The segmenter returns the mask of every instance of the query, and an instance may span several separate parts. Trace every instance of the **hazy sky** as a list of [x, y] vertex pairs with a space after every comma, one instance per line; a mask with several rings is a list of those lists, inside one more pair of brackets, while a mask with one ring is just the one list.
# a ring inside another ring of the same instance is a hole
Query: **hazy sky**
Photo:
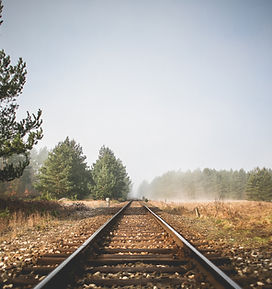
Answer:
[[183, 170], [209, 167], [219, 169], [252, 169], [257, 166], [272, 167], [272, 0], [164, 0], [125, 0], [121, 1], [87, 0], [4, 0], [3, 23], [0, 29], [0, 46], [11, 56], [14, 64], [20, 56], [26, 61], [28, 72], [27, 81], [23, 93], [19, 98], [21, 112], [43, 110], [44, 136], [38, 147], [46, 146], [51, 149], [67, 136], [76, 140], [81, 145], [90, 165], [97, 159], [99, 148], [104, 144], [110, 147], [126, 166], [133, 182], [137, 184], [144, 179], [150, 180], [155, 176], [170, 170]]

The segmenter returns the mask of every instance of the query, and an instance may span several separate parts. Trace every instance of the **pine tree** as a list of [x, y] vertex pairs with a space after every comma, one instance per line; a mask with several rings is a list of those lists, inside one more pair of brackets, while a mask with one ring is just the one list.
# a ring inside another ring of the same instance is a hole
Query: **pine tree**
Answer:
[[99, 152], [99, 156], [97, 161], [93, 164], [91, 172], [92, 176], [93, 183], [92, 190], [92, 194], [95, 199], [104, 199], [108, 197], [114, 199], [125, 199], [130, 189], [131, 182], [125, 167], [122, 163], [120, 159], [116, 159], [115, 155], [108, 147], [102, 146]]
[[231, 192], [230, 197], [233, 199], [244, 199], [245, 196], [244, 195], [246, 189], [247, 179], [247, 173], [242, 169], [238, 170], [240, 171], [234, 171], [232, 175], [230, 184], [231, 190]]
[[247, 196], [249, 200], [254, 200], [271, 201], [272, 199], [272, 171], [265, 168], [261, 169], [257, 167], [257, 168], [250, 172], [250, 175], [248, 181], [246, 190]]
[[[19, 106], [16, 102], [16, 98], [21, 94], [26, 80], [26, 65], [20, 57], [17, 65], [11, 65], [11, 61], [9, 56], [5, 54], [4, 50], [0, 50], [0, 181], [9, 181], [21, 176], [25, 168], [29, 163], [29, 152], [37, 142], [42, 138], [41, 119], [41, 110], [38, 111], [37, 115], [31, 114], [28, 111], [26, 117], [20, 121], [16, 121], [16, 113]], [[21, 160], [15, 164], [11, 158], [17, 155], [21, 156]], [[0, 0], [0, 26], [2, 23], [2, 1]]]
[[[30, 163], [24, 170], [22, 176], [18, 178], [8, 182], [0, 182], [0, 195], [11, 196], [18, 198], [23, 197], [23, 198], [28, 197], [33, 197], [37, 195], [34, 186], [35, 181], [37, 177], [39, 170], [46, 159], [48, 155], [48, 151], [46, 147], [44, 147], [37, 152], [35, 149], [32, 149], [30, 153]], [[13, 163], [20, 161], [20, 156], [17, 155], [12, 158]]]
[[40, 170], [36, 187], [42, 194], [48, 198], [59, 198], [66, 197], [75, 199], [76, 198], [82, 198], [90, 193], [89, 186], [91, 182], [91, 177], [90, 172], [85, 161], [86, 158], [83, 154], [81, 146], [73, 140], [70, 141], [68, 137], [62, 142], [61, 142], [49, 153], [48, 158]]

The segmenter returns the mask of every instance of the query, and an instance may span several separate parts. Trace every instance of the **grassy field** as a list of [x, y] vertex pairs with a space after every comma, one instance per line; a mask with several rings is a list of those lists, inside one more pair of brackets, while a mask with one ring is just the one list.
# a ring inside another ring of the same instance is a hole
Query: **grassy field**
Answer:
[[[80, 202], [64, 199], [60, 201], [52, 201], [38, 200], [32, 201], [4, 199], [0, 199], [0, 238], [7, 234], [10, 234], [15, 237], [20, 232], [28, 229], [35, 230], [42, 230], [57, 224], [61, 221], [78, 218], [77, 212], [91, 209], [95, 209], [107, 206], [106, 201], [94, 200], [80, 201]], [[119, 202], [111, 202], [111, 206], [116, 206]]]
[[245, 245], [253, 244], [263, 246], [272, 245], [272, 203], [265, 202], [243, 201], [224, 201], [202, 202], [168, 202], [170, 203], [152, 201], [152, 204], [169, 213], [183, 216], [192, 219], [198, 219], [200, 225], [206, 225], [210, 238], [219, 237], [225, 238], [224, 237], [229, 236], [228, 240]]
[[[242, 201], [222, 201], [200, 202], [164, 202], [152, 201], [147, 203], [158, 207], [164, 211], [174, 215], [182, 216], [190, 220], [194, 220], [194, 223], [198, 228], [207, 232], [207, 237], [211, 239], [218, 238], [225, 239], [229, 242], [239, 243], [244, 246], [250, 246], [251, 243], [255, 246], [272, 246], [272, 203], [264, 202]], [[88, 200], [80, 202], [70, 201], [65, 199], [61, 201], [31, 201], [9, 200], [0, 200], [0, 237], [8, 233], [16, 236], [18, 231], [30, 228], [35, 230], [41, 230], [62, 220], [67, 220], [76, 216], [75, 212], [86, 209], [95, 209], [108, 206], [106, 201], [95, 200]], [[111, 206], [121, 206], [118, 202], [111, 201]]]

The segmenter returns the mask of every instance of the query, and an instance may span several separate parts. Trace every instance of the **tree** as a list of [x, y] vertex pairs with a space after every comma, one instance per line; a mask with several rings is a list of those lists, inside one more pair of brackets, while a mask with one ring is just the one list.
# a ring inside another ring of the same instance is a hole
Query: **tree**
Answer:
[[59, 142], [57, 146], [49, 153], [48, 158], [40, 169], [40, 173], [37, 180], [36, 187], [42, 194], [48, 198], [59, 198], [66, 197], [75, 199], [78, 198], [82, 198], [90, 193], [89, 186], [91, 182], [91, 177], [90, 172], [85, 161], [87, 159], [83, 154], [81, 146], [73, 140], [70, 141], [68, 137], [63, 142]]
[[197, 169], [193, 171], [189, 170], [185, 172], [179, 171], [171, 171], [154, 178], [148, 186], [148, 197], [156, 199], [177, 199], [181, 200], [188, 199], [208, 199], [212, 200], [217, 199], [225, 199], [229, 198], [240, 199], [244, 197], [244, 194], [248, 177], [248, 174], [242, 168], [240, 171], [224, 170], [217, 171], [214, 169], [205, 168], [204, 170]]
[[44, 163], [45, 161], [48, 157], [49, 152], [47, 148], [48, 147], [42, 147], [44, 148], [40, 148], [38, 152], [35, 148], [31, 150], [30, 155], [30, 165], [33, 169], [34, 173], [34, 175], [38, 175], [40, 169]]
[[[28, 111], [26, 117], [20, 121], [16, 121], [16, 113], [19, 107], [15, 99], [21, 94], [26, 80], [26, 64], [20, 57], [16, 66], [11, 65], [11, 61], [9, 56], [5, 54], [4, 50], [0, 50], [0, 181], [9, 181], [21, 176], [25, 168], [29, 163], [29, 152], [37, 142], [43, 137], [41, 126], [42, 122], [41, 117], [41, 110], [38, 110], [37, 115], [31, 114]], [[17, 155], [21, 156], [20, 161], [15, 163], [11, 160]], [[0, 20], [2, 17], [2, 1], [0, 0]], [[0, 21], [0, 26], [2, 22]]]
[[108, 197], [114, 199], [118, 199], [120, 198], [125, 199], [130, 190], [131, 181], [126, 171], [126, 169], [123, 165], [120, 159], [116, 159], [115, 155], [108, 147], [102, 146], [99, 152], [99, 156], [97, 161], [93, 164], [91, 172], [92, 176], [93, 183], [92, 190], [92, 194], [95, 199], [103, 199]]
[[232, 175], [231, 188], [231, 193], [230, 197], [233, 199], [244, 199], [245, 196], [244, 195], [246, 187], [247, 182], [247, 178], [248, 174], [242, 169], [238, 170], [240, 171], [234, 171]]
[[[30, 153], [30, 164], [25, 168], [23, 173], [21, 177], [8, 182], [0, 182], [0, 195], [5, 196], [13, 196], [18, 198], [23, 197], [23, 198], [28, 197], [34, 197], [38, 194], [34, 188], [34, 184], [39, 170], [46, 159], [48, 155], [48, 151], [46, 147], [44, 147], [37, 152], [35, 149], [32, 149]], [[21, 157], [17, 155], [12, 158], [15, 158], [14, 163], [16, 159]]]
[[266, 168], [261, 169], [257, 167], [257, 168], [250, 172], [250, 174], [247, 185], [246, 190], [247, 196], [249, 200], [253, 200], [270, 201], [272, 200], [272, 172], [270, 169], [266, 169]]

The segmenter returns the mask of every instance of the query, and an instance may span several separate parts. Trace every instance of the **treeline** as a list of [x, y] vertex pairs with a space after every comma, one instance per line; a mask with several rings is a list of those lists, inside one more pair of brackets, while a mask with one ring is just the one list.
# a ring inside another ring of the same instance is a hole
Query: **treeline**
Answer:
[[206, 200], [239, 199], [272, 201], [272, 170], [264, 168], [263, 169], [257, 168], [248, 172], [242, 169], [238, 170], [222, 170], [218, 171], [214, 169], [204, 168], [206, 169], [183, 172], [179, 171], [171, 171], [166, 173], [161, 176], [154, 178], [152, 182], [143, 181], [138, 189], [138, 196], [142, 197], [143, 196], [151, 199], [172, 200]]
[[[29, 160], [30, 158], [30, 163], [24, 170], [22, 176], [11, 181], [4, 181], [0, 182], [0, 196], [4, 196], [22, 198], [28, 197], [32, 198], [40, 195], [35, 188], [34, 185], [36, 183], [38, 174], [39, 174], [39, 170], [42, 166], [44, 162], [47, 158], [49, 153], [48, 149], [45, 147], [37, 151], [34, 147], [30, 152]], [[21, 159], [21, 155], [15, 155], [9, 158], [9, 162], [13, 163], [18, 163]]]
[[[87, 197], [97, 199], [104, 199], [108, 197], [116, 199], [126, 199], [131, 187], [131, 181], [121, 160], [116, 158], [112, 150], [104, 146], [101, 147], [98, 158], [90, 169], [86, 162], [86, 157], [83, 153], [82, 147], [73, 140], [71, 140], [67, 137], [64, 141], [58, 143], [53, 150], [49, 152], [46, 148], [39, 151], [32, 150], [30, 157], [30, 165], [26, 167], [22, 176], [19, 178], [9, 182], [0, 182], [0, 195], [4, 196], [26, 198], [58, 199], [63, 198], [78, 199], [82, 199]], [[20, 156], [16, 156], [13, 162], [19, 161]]]

